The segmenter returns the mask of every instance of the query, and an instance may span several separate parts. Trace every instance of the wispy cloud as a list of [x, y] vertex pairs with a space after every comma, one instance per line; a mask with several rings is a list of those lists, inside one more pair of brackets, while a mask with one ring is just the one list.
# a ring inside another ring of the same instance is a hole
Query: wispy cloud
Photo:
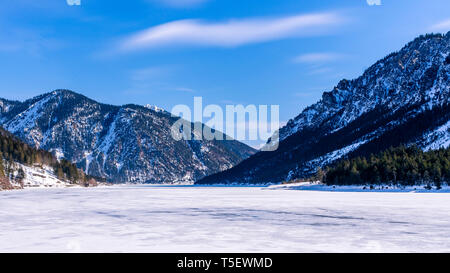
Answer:
[[316, 75], [327, 74], [331, 74], [333, 71], [333, 69], [329, 67], [318, 67], [316, 68], [311, 68], [309, 72], [308, 71], [308, 75]]
[[210, 1], [208, 0], [147, 0], [149, 1], [159, 3], [168, 6], [176, 8], [181, 8], [197, 6], [204, 3]]
[[165, 66], [155, 66], [153, 67], [149, 67], [138, 69], [133, 70], [129, 72], [129, 88], [125, 89], [125, 93], [130, 94], [146, 94], [152, 92], [164, 92], [173, 91], [187, 93], [195, 93], [196, 90], [182, 85], [178, 85], [172, 82], [171, 77], [175, 71], [175, 67]]
[[336, 53], [309, 53], [307, 54], [299, 55], [292, 60], [296, 63], [303, 63], [312, 64], [330, 62], [338, 60], [344, 58], [344, 55]]
[[430, 30], [435, 31], [442, 32], [446, 32], [450, 30], [450, 19], [449, 19], [442, 21], [435, 24], [430, 27]]
[[194, 89], [183, 87], [178, 87], [173, 89], [176, 91], [185, 92], [191, 93], [194, 93], [195, 91]]
[[291, 37], [297, 37], [311, 35], [316, 35], [330, 30], [330, 28], [343, 23], [344, 18], [336, 13], [319, 13], [313, 14], [300, 15], [278, 18], [264, 18], [233, 20], [222, 22], [214, 23], [197, 20], [186, 20], [174, 21], [153, 27], [132, 35], [126, 38], [120, 43], [119, 50], [124, 51], [128, 51], [165, 46], [184, 45], [210, 46], [223, 47], [234, 47], [249, 44], [283, 39]]
[[166, 77], [166, 75], [168, 75], [170, 69], [167, 67], [146, 67], [148, 68], [137, 69], [130, 72], [130, 78], [133, 82], [152, 81]]
[[330, 66], [330, 63], [344, 59], [347, 55], [336, 53], [310, 53], [306, 54], [300, 55], [293, 58], [293, 63], [305, 64], [309, 71], [307, 74], [316, 76], [314, 75], [332, 74], [333, 70]]
[[171, 68], [164, 66], [156, 66], [152, 67], [148, 67], [133, 70], [128, 73], [129, 82], [129, 86], [127, 90], [125, 90], [125, 94], [146, 94], [155, 90], [161, 90], [165, 86], [165, 82], [170, 74]]

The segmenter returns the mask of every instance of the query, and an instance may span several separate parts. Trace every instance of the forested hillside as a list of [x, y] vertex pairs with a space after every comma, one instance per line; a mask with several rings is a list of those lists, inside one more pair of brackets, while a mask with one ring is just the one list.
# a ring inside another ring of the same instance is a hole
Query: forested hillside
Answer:
[[396, 148], [391, 148], [381, 153], [367, 157], [359, 157], [349, 160], [343, 160], [326, 169], [324, 177], [319, 172], [318, 179], [322, 178], [325, 183], [329, 185], [361, 185], [370, 184], [374, 185], [385, 184], [389, 184], [405, 186], [422, 185], [435, 186], [439, 189], [442, 185], [450, 183], [450, 148], [435, 150], [424, 152], [416, 146], [407, 147], [403, 146]]
[[64, 159], [58, 161], [50, 152], [43, 150], [34, 148], [23, 142], [2, 128], [0, 126], [0, 173], [2, 188], [12, 188], [8, 180], [20, 183], [25, 177], [25, 173], [21, 165], [38, 168], [42, 168], [45, 166], [51, 167], [59, 180], [68, 182], [72, 184], [84, 184], [94, 177], [86, 176], [83, 171], [79, 170], [76, 165]]
[[261, 183], [275, 183], [287, 180], [304, 179], [313, 175], [317, 169], [332, 165], [340, 159], [362, 156], [366, 157], [393, 147], [416, 145], [424, 151], [450, 147], [450, 31], [446, 35], [438, 34], [423, 35], [409, 43], [399, 51], [388, 55], [371, 66], [359, 77], [352, 80], [343, 79], [333, 89], [323, 93], [321, 100], [305, 109], [296, 117], [288, 122], [279, 132], [280, 141], [278, 150], [271, 152], [259, 152], [231, 169], [210, 176], [196, 182], [198, 184]]
[[12, 102], [0, 98], [0, 125], [29, 145], [50, 151], [59, 158], [64, 158], [74, 163], [86, 173], [95, 176], [106, 177], [109, 181], [117, 183], [129, 182], [138, 183], [186, 183], [231, 168], [256, 152], [252, 147], [234, 140], [196, 140], [192, 131], [190, 140], [177, 141], [172, 136], [171, 127], [179, 118], [157, 107], [130, 104], [119, 106], [109, 105], [97, 102], [70, 90], [56, 90], [22, 102]]

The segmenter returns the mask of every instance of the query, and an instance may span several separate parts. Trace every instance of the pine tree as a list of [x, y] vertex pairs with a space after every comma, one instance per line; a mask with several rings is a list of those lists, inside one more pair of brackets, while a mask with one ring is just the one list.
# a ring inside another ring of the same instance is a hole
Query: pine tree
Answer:
[[434, 184], [437, 188], [441, 188], [443, 182], [450, 183], [450, 148], [433, 151], [424, 152], [415, 146], [409, 147], [402, 146], [397, 148], [391, 148], [377, 155], [371, 155], [369, 159], [363, 158], [346, 159], [338, 162], [333, 166], [327, 169], [325, 183], [330, 184], [339, 184], [343, 185], [350, 184], [363, 184], [370, 183], [374, 184], [389, 183], [404, 185], [427, 184]]
[[30, 166], [34, 164], [49, 166], [53, 168], [55, 174], [61, 179], [67, 179], [74, 183], [78, 183], [87, 179], [82, 171], [77, 168], [77, 166], [69, 161], [65, 160], [58, 161], [50, 152], [34, 148], [24, 143], [0, 127], [0, 159], [3, 159], [0, 165], [0, 172], [9, 177], [15, 172], [15, 162]]
[[25, 179], [25, 173], [23, 169], [21, 168], [18, 169], [18, 174], [16, 175], [16, 179], [20, 182], [24, 181], [22, 180]]
[[60, 180], [64, 180], [64, 173], [61, 167], [58, 167], [56, 172], [57, 176], [58, 179]]
[[5, 173], [3, 163], [3, 156], [1, 152], [0, 153], [0, 177], [4, 177], [5, 175]]
[[325, 174], [323, 170], [319, 167], [318, 167], [316, 172], [315, 179], [316, 181], [323, 182], [325, 177]]

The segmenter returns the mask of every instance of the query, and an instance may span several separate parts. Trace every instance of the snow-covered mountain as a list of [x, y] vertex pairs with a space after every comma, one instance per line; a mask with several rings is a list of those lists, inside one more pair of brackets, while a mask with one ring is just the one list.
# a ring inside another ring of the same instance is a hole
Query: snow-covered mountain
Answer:
[[232, 169], [203, 179], [197, 183], [220, 183], [243, 182], [257, 183], [266, 182], [278, 182], [284, 180], [309, 176], [312, 172], [341, 158], [368, 154], [402, 144], [416, 144], [424, 150], [450, 146], [450, 32], [445, 35], [440, 34], [421, 36], [408, 44], [398, 52], [392, 53], [369, 68], [359, 78], [352, 80], [342, 80], [332, 91], [323, 93], [322, 100], [307, 108], [279, 131], [280, 139], [280, 148], [274, 152], [259, 152]]
[[100, 177], [105, 177], [114, 182], [158, 183], [191, 181], [232, 167], [254, 153], [255, 150], [246, 145], [236, 141], [176, 141], [172, 138], [170, 128], [177, 119], [167, 112], [159, 108], [134, 105], [114, 106], [99, 103], [79, 94], [66, 90], [58, 90], [31, 99], [24, 102], [16, 102], [0, 99], [0, 123], [7, 130], [33, 146], [50, 151], [59, 158], [64, 158], [73, 161], [88, 174]]

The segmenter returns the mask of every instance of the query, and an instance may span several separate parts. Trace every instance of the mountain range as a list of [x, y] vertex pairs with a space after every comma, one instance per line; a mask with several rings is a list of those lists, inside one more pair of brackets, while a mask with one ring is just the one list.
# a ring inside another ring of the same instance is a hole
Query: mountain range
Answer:
[[178, 118], [159, 108], [134, 105], [115, 106], [99, 103], [80, 94], [67, 90], [57, 90], [22, 102], [0, 99], [0, 124], [7, 130], [32, 146], [52, 152], [59, 159], [63, 158], [75, 163], [88, 174], [98, 177], [104, 177], [113, 182], [158, 183], [191, 182], [212, 174], [232, 167], [256, 152], [253, 148], [234, 140], [219, 141], [189, 140], [175, 141], [171, 135], [171, 126]]
[[340, 159], [368, 155], [379, 152], [392, 146], [415, 144], [423, 150], [435, 149], [449, 147], [450, 141], [450, 32], [445, 35], [433, 34], [418, 37], [400, 50], [391, 54], [372, 65], [358, 78], [351, 80], [342, 80], [330, 92], [324, 92], [320, 101], [308, 107], [279, 130], [280, 144], [278, 150], [270, 152], [259, 152], [232, 168], [199, 180], [197, 184], [261, 183], [278, 182], [311, 176], [319, 168], [332, 164]]
[[29, 145], [52, 153], [59, 159], [66, 159], [72, 161], [87, 174], [98, 177], [104, 177], [113, 182], [158, 183], [195, 182], [199, 184], [259, 183], [278, 182], [311, 176], [318, 169], [332, 164], [341, 159], [370, 155], [394, 146], [415, 144], [424, 151], [449, 147], [450, 140], [450, 32], [445, 35], [433, 34], [418, 37], [400, 50], [389, 55], [375, 63], [356, 79], [340, 81], [331, 91], [323, 93], [321, 100], [305, 109], [278, 131], [280, 141], [278, 150], [257, 152], [252, 148], [235, 140], [185, 140], [177, 141], [172, 138], [171, 125], [179, 119], [161, 108], [131, 104], [120, 106], [102, 104], [70, 90], [58, 90], [38, 96], [23, 102], [0, 99], [0, 125]]

